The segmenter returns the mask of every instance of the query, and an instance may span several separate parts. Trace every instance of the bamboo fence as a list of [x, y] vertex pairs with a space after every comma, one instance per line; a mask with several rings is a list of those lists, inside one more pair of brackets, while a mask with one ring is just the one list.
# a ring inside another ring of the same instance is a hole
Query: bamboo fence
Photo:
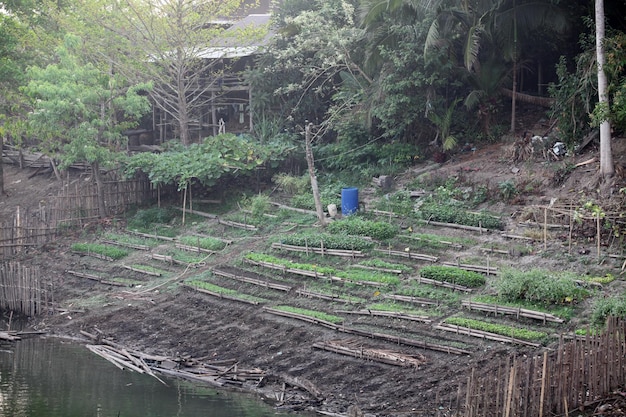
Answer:
[[546, 351], [541, 355], [522, 359], [514, 357], [501, 361], [495, 370], [486, 375], [477, 376], [474, 369], [467, 378], [465, 396], [461, 395], [458, 405], [465, 398], [464, 408], [457, 410], [457, 416], [474, 417], [507, 417], [511, 416], [528, 417], [539, 417], [557, 415], [569, 415], [573, 410], [592, 405], [623, 385], [626, 379], [626, 321], [616, 318], [608, 318], [606, 332], [600, 335], [578, 338], [566, 343], [561, 339], [557, 348], [550, 352]]
[[35, 316], [46, 310], [51, 304], [48, 292], [44, 289], [40, 277], [39, 269], [26, 267], [17, 262], [8, 262], [0, 264], [0, 309], [10, 310], [28, 316]]
[[[7, 259], [21, 252], [30, 246], [41, 246], [56, 239], [61, 229], [68, 227], [83, 227], [101, 217], [99, 207], [97, 203], [97, 192], [95, 184], [81, 184], [80, 187], [77, 182], [71, 187], [67, 187], [58, 195], [51, 198], [46, 202], [40, 202], [39, 206], [26, 209], [18, 206], [14, 215], [9, 219], [0, 219], [0, 259]], [[124, 181], [108, 181], [104, 183], [105, 206], [108, 214], [120, 214], [133, 205], [144, 204], [152, 199], [154, 195], [154, 190], [148, 180], [141, 179]]]

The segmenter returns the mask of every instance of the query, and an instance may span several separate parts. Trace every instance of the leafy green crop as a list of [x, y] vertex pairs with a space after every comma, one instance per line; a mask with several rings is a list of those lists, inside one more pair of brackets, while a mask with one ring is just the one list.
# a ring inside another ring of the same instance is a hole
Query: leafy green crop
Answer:
[[319, 233], [303, 232], [279, 237], [279, 241], [284, 244], [298, 246], [321, 247], [322, 245], [326, 249], [351, 250], [356, 250], [361, 251], [370, 249], [374, 246], [374, 242], [370, 241], [358, 236], [336, 235], [325, 233]]
[[520, 329], [505, 325], [485, 322], [476, 320], [458, 317], [450, 317], [445, 319], [445, 323], [482, 331], [493, 333], [518, 339], [533, 341], [545, 339], [547, 337], [547, 333], [525, 329]]
[[456, 267], [448, 266], [430, 265], [432, 266], [425, 266], [419, 270], [420, 275], [424, 278], [436, 280], [436, 281], [447, 282], [471, 288], [479, 287], [485, 284], [486, 281], [484, 276], [478, 272], [468, 271]]
[[504, 225], [501, 219], [485, 212], [475, 213], [467, 211], [461, 207], [449, 204], [443, 204], [439, 202], [431, 201], [426, 201], [416, 212], [419, 218], [426, 220], [464, 225], [477, 227], [481, 227], [489, 229], [503, 229]]
[[385, 240], [393, 238], [398, 232], [398, 227], [383, 221], [376, 221], [366, 220], [356, 216], [350, 216], [341, 220], [330, 223], [327, 228], [330, 233], [337, 234], [368, 236], [374, 239], [381, 240]]
[[226, 243], [220, 239], [209, 237], [187, 236], [182, 236], [179, 240], [182, 244], [190, 246], [195, 246], [204, 249], [208, 250], [217, 251], [224, 249], [226, 247]]
[[72, 250], [79, 252], [89, 253], [93, 253], [101, 255], [106, 256], [115, 260], [121, 259], [129, 254], [129, 251], [125, 249], [101, 244], [93, 243], [74, 243], [71, 247]]
[[410, 273], [413, 269], [407, 265], [387, 262], [377, 259], [369, 259], [364, 261], [360, 262], [361, 265], [376, 268], [395, 270], [399, 270], [405, 273]]
[[577, 281], [577, 276], [571, 273], [535, 269], [528, 271], [520, 271], [509, 269], [501, 272], [500, 277], [495, 284], [499, 297], [507, 301], [523, 300], [548, 304], [574, 303], [588, 297], [590, 293], [588, 289], [582, 287]]

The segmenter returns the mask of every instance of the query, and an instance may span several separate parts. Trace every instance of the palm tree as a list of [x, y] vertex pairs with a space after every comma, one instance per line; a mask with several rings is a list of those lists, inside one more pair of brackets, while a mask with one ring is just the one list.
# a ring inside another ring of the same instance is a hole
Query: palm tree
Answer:
[[[564, 12], [551, 2], [543, 0], [481, 0], [470, 2], [463, 0], [455, 6], [439, 10], [430, 27], [428, 37], [424, 47], [424, 54], [436, 48], [447, 48], [450, 52], [450, 56], [461, 62], [475, 80], [495, 81], [491, 77], [495, 69], [505, 63], [512, 64], [512, 77], [502, 76], [496, 79], [503, 83], [498, 87], [504, 87], [504, 82], [512, 80], [512, 105], [511, 128], [514, 129], [515, 119], [516, 82], [520, 59], [526, 43], [534, 33], [551, 31], [562, 33], [567, 29], [568, 23]], [[495, 67], [488, 70], [492, 73], [487, 77], [481, 75], [484, 63]], [[501, 94], [500, 88], [492, 89], [495, 94]], [[491, 99], [491, 95], [482, 95], [486, 99]], [[488, 113], [483, 117], [491, 117]], [[472, 98], [468, 103], [474, 103]]]

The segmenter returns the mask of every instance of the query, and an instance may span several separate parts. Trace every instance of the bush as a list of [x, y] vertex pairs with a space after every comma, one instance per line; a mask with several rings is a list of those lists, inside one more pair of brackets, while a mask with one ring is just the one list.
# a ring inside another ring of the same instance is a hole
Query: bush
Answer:
[[368, 236], [374, 239], [380, 240], [384, 240], [392, 238], [399, 232], [397, 227], [386, 222], [378, 221], [365, 220], [357, 216], [350, 216], [344, 219], [330, 223], [327, 228], [330, 233], [337, 234]]
[[613, 297], [595, 300], [591, 318], [593, 324], [597, 326], [604, 326], [607, 318], [610, 316], [614, 316], [622, 318], [626, 317], [626, 296], [620, 296], [618, 297]]
[[505, 270], [501, 273], [500, 278], [496, 283], [496, 287], [499, 297], [507, 301], [523, 300], [533, 302], [537, 302], [545, 304], [551, 304], [570, 303], [580, 301], [589, 295], [589, 291], [576, 282], [577, 277], [569, 273], [562, 273], [535, 269], [528, 271]]
[[425, 278], [443, 282], [447, 282], [471, 288], [479, 287], [485, 284], [486, 281], [484, 276], [479, 273], [471, 271], [467, 271], [460, 268], [448, 266], [440, 266], [434, 265], [424, 267], [419, 270], [420, 276]]

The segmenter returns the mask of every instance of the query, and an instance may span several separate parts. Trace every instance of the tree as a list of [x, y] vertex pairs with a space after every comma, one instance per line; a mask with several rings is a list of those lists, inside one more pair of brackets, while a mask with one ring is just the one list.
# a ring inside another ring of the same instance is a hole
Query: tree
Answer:
[[283, 118], [290, 120], [293, 126], [300, 119], [313, 121], [324, 130], [343, 114], [353, 108], [356, 98], [371, 81], [356, 58], [361, 54], [359, 44], [364, 32], [355, 23], [355, 1], [347, 0], [315, 1], [285, 0], [275, 13], [274, 24], [277, 33], [256, 64], [259, 70], [250, 72], [249, 79], [256, 94], [266, 98], [267, 102], [261, 104], [266, 107], [278, 107]]
[[27, 74], [30, 80], [24, 90], [31, 99], [33, 109], [29, 117], [29, 122], [35, 135], [40, 141], [40, 148], [47, 154], [60, 160], [60, 167], [64, 169], [77, 162], [85, 161], [89, 163], [98, 189], [98, 201], [100, 217], [107, 216], [102, 184], [101, 169], [114, 166], [121, 152], [125, 149], [123, 131], [136, 125], [138, 119], [150, 109], [145, 93], [151, 87], [147, 85], [129, 86], [122, 77], [107, 72], [90, 63], [81, 62], [79, 57], [81, 40], [75, 36], [67, 35], [64, 43], [57, 51], [58, 63], [48, 65], [44, 68], [32, 67]]
[[[242, 44], [246, 40], [263, 36], [268, 28], [243, 28], [228, 39], [224, 39], [226, 26], [223, 21], [238, 9], [242, 0], [209, 1], [205, 0], [166, 0], [156, 4], [150, 0], [122, 0], [110, 1], [100, 0], [95, 6], [78, 10], [75, 21], [83, 20], [87, 25], [96, 25], [106, 30], [104, 39], [90, 39], [104, 52], [112, 67], [136, 83], [151, 81], [154, 87], [150, 93], [153, 102], [176, 126], [176, 135], [185, 146], [190, 143], [190, 123], [200, 118], [215, 96], [211, 91], [216, 89], [229, 65], [229, 47]], [[93, 32], [91, 28], [85, 27], [85, 33]]]
[[[595, 0], [596, 44], [597, 67], [599, 108], [604, 108], [607, 113], [609, 108], [607, 88], [607, 78], [604, 69], [605, 62], [604, 45], [605, 32], [604, 13], [604, 0]], [[611, 125], [608, 118], [603, 118], [600, 124], [600, 173], [605, 178], [613, 177], [614, 171], [611, 148]]]

